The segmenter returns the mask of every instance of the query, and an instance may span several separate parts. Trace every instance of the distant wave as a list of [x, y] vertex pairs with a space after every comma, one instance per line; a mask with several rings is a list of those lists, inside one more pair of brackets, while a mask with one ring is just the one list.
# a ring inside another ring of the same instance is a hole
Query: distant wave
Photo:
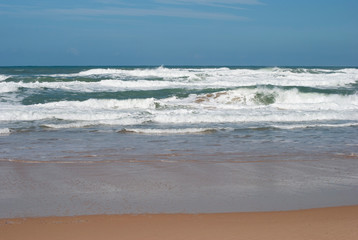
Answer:
[[261, 86], [300, 87], [323, 87], [327, 88], [332, 87], [343, 87], [358, 83], [358, 73], [357, 76], [345, 77], [346, 78], [334, 77], [318, 78], [310, 79], [309, 77], [305, 78], [293, 78], [262, 76], [229, 76], [220, 78], [218, 77], [209, 76], [204, 80], [193, 81], [186, 79], [174, 79], [169, 81], [165, 80], [132, 80], [106, 79], [93, 82], [78, 81], [50, 82], [22, 82], [0, 82], [0, 93], [11, 92], [15, 92], [19, 90], [19, 88], [30, 89], [41, 89], [45, 88], [52, 89], [61, 89], [66, 91], [79, 92], [113, 92], [118, 91], [141, 90], [180, 89], [179, 88], [188, 89], [231, 88]]

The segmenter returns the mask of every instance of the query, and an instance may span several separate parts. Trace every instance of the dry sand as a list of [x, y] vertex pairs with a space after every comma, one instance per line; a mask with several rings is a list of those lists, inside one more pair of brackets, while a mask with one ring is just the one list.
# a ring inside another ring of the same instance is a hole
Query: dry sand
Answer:
[[100, 215], [65, 217], [52, 217], [5, 219], [0, 219], [0, 240], [23, 240], [32, 239], [37, 240], [72, 239], [79, 240], [104, 239], [108, 240], [115, 239], [163, 239], [167, 240], [176, 239], [203, 239], [208, 240], [213, 239], [217, 240], [232, 239], [273, 239], [277, 240], [282, 239], [299, 240], [340, 239], [338, 240], [358, 239], [358, 206], [349, 206], [345, 207], [338, 207], [293, 211], [271, 212], [231, 213], [205, 214], [157, 214], [135, 215]]

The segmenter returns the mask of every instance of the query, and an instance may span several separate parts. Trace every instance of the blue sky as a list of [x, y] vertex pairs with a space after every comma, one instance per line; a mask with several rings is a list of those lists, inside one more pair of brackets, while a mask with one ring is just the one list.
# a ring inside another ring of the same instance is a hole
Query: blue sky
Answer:
[[75, 0], [0, 0], [0, 66], [19, 65], [238, 65], [282, 66], [286, 65], [315, 66], [358, 66], [358, 0], [352, 0], [226, 0]]

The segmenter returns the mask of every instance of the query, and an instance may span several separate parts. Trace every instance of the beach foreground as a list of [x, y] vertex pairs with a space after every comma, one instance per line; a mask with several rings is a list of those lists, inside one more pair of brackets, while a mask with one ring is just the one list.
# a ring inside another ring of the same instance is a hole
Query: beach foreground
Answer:
[[301, 239], [358, 239], [358, 206], [349, 206], [292, 211], [270, 212], [230, 213], [198, 214], [156, 214], [134, 215], [98, 215], [63, 217], [17, 218], [0, 220], [0, 233], [1, 239], [11, 240], [16, 239], [74, 239], [79, 240], [84, 239], [88, 240], [95, 239], [167, 239], [236, 239]]

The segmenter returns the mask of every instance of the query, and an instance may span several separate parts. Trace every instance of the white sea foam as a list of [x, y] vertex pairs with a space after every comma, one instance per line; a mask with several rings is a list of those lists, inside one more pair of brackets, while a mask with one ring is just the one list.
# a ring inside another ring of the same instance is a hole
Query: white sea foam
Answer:
[[88, 127], [92, 125], [96, 125], [99, 123], [93, 122], [74, 122], [76, 123], [59, 124], [44, 124], [40, 126], [44, 127], [57, 129], [66, 128], [81, 128]]
[[136, 69], [115, 69], [111, 68], [107, 69], [92, 69], [84, 71], [77, 74], [80, 76], [89, 76], [94, 75], [99, 76], [99, 75], [116, 77], [120, 76], [124, 77], [126, 76], [140, 78], [162, 78], [166, 79], [181, 78], [198, 78], [193, 71], [186, 69], [181, 69], [158, 67], [159, 68]]
[[[267, 122], [292, 122], [305, 121], [309, 122], [326, 121], [358, 121], [358, 93], [347, 95], [316, 92], [311, 91], [306, 93], [298, 90], [302, 86], [323, 88], [328, 87], [336, 88], [345, 85], [358, 82], [358, 69], [331, 70], [317, 69], [285, 69], [279, 68], [255, 70], [251, 69], [210, 68], [192, 69], [170, 69], [161, 67], [154, 69], [92, 69], [75, 74], [100, 77], [92, 82], [78, 81], [34, 82], [0, 82], [0, 93], [5, 93], [0, 108], [0, 121], [29, 121], [44, 120], [48, 121], [42, 126], [54, 128], [79, 128], [94, 125], [132, 125], [153, 122], [167, 124], [216, 123]], [[232, 90], [201, 94], [192, 94], [185, 98], [173, 97], [162, 99], [151, 98], [118, 100], [114, 99], [91, 99], [84, 101], [61, 101], [30, 105], [23, 105], [18, 101], [7, 100], [20, 94], [14, 93], [20, 88], [42, 89], [41, 91], [48, 89], [61, 89], [78, 92], [141, 90], [184, 88], [192, 89], [221, 88], [228, 88]], [[283, 88], [279, 86], [297, 86], [290, 88]], [[128, 79], [127, 76], [138, 77]], [[53, 121], [53, 119], [66, 121]]]
[[183, 79], [200, 80], [212, 77], [214, 78], [221, 77], [242, 77], [246, 78], [251, 77], [257, 78], [265, 76], [268, 77], [291, 78], [298, 78], [305, 79], [309, 81], [316, 78], [321, 79], [324, 75], [325, 79], [327, 77], [331, 80], [338, 77], [350, 76], [357, 80], [358, 69], [354, 68], [349, 68], [336, 70], [328, 69], [311, 69], [303, 68], [299, 69], [293, 68], [274, 68], [252, 69], [232, 69], [223, 67], [221, 68], [166, 68], [161, 66], [157, 68], [142, 68], [132, 69], [110, 68], [98, 68], [86, 70], [77, 73], [65, 74], [56, 74], [46, 75], [44, 76], [61, 77], [75, 77], [79, 76], [86, 77], [106, 77], [115, 78], [122, 77], [149, 78], [178, 79]]
[[245, 76], [227, 75], [229, 76], [208, 76], [204, 79], [195, 81], [188, 79], [155, 80], [132, 80], [110, 79], [104, 79], [97, 82], [83, 82], [79, 81], [65, 82], [41, 82], [25, 83], [21, 82], [15, 83], [11, 83], [14, 87], [33, 88], [43, 88], [62, 89], [71, 91], [86, 92], [96, 92], [107, 91], [111, 92], [115, 91], [134, 90], [156, 90], [170, 88], [204, 89], [207, 88], [224, 88], [247, 87], [261, 85], [286, 86], [320, 87], [331, 87], [342, 86], [354, 83], [358, 81], [355, 77], [335, 78], [328, 79], [327, 77], [317, 78], [312, 79], [306, 78], [296, 77], [284, 78], [286, 77], [260, 76], [251, 75]]
[[143, 119], [136, 118], [132, 117], [118, 117], [117, 115], [118, 119], [99, 119], [88, 121], [90, 120], [81, 120], [76, 122], [61, 124], [62, 123], [53, 124], [47, 123], [49, 124], [43, 124], [40, 126], [47, 128], [59, 129], [72, 128], [83, 128], [100, 125], [106, 125], [110, 126], [115, 125], [123, 126], [141, 124], [143, 123]]
[[0, 82], [0, 93], [16, 92], [18, 90], [19, 86], [19, 84], [18, 83], [10, 82]]
[[[41, 88], [62, 89], [70, 91], [86, 92], [109, 91], [140, 90], [152, 90], [170, 88], [184, 88], [193, 89], [216, 88], [229, 88], [264, 85], [283, 86], [324, 87], [333, 87], [349, 85], [358, 82], [358, 69], [327, 70], [321, 69], [304, 69], [298, 72], [292, 72], [292, 69], [284, 69], [280, 68], [255, 70], [251, 69], [206, 68], [194, 69], [181, 68], [175, 69], [161, 67], [154, 69], [92, 69], [73, 74], [59, 74], [64, 77], [84, 76], [95, 77], [94, 81], [90, 82], [79, 81], [33, 82], [2, 82], [0, 88], [2, 92], [16, 91], [19, 87], [26, 88]], [[55, 77], [60, 75], [50, 75]]]
[[150, 109], [155, 108], [155, 102], [153, 98], [148, 98], [146, 99], [128, 99], [124, 100], [106, 99], [91, 99], [84, 101], [63, 101], [55, 102], [40, 104], [33, 105], [41, 108], [56, 109], [56, 108], [61, 109], [76, 109], [85, 110], [83, 109], [91, 110], [95, 110], [100, 109], [105, 110], [132, 109], [136, 109], [140, 108], [145, 109]]
[[218, 130], [211, 128], [189, 128], [169, 129], [152, 129], [132, 128], [125, 128], [127, 129], [123, 129], [119, 132], [128, 133], [148, 134], [166, 135], [171, 134], [202, 134], [215, 132]]
[[353, 121], [358, 120], [358, 95], [342, 95], [314, 93], [303, 93], [293, 89], [289, 90], [275, 89], [240, 89], [199, 95], [193, 94], [185, 98], [172, 97], [164, 99], [153, 99], [155, 98], [118, 100], [112, 99], [91, 99], [84, 101], [62, 101], [31, 105], [9, 104], [2, 104], [0, 111], [0, 120], [7, 121], [28, 121], [48, 119], [59, 119], [71, 121], [94, 121], [89, 124], [129, 124], [138, 124], [150, 121], [161, 123], [217, 123], [228, 122], [232, 123], [262, 121], [283, 122], [341, 120], [348, 120]]
[[10, 76], [0, 74], [0, 81], [3, 81], [9, 78]]
[[83, 82], [79, 81], [65, 82], [33, 82], [27, 83], [21, 82], [6, 82], [0, 83], [0, 92], [16, 92], [19, 88], [38, 89], [48, 88], [49, 89], [62, 89], [67, 91], [82, 92], [113, 92], [117, 91], [138, 90], [156, 90], [170, 88], [203, 88], [207, 87], [203, 84], [189, 84], [185, 82], [158, 81], [144, 80], [136, 80], [132, 81], [116, 80], [106, 79], [108, 80], [102, 80], [98, 82]]
[[272, 110], [258, 110], [254, 112], [252, 111], [210, 111], [201, 113], [196, 111], [175, 111], [168, 113], [163, 112], [153, 116], [153, 122], [165, 124], [189, 124], [212, 123], [226, 123], [265, 122], [282, 122], [321, 121], [344, 120], [358, 121], [358, 114], [354, 113], [349, 114], [349, 113], [330, 112], [326, 113], [317, 112], [309, 113], [299, 113], [295, 111], [284, 112]]
[[172, 79], [180, 78], [191, 79], [200, 79], [200, 76], [195, 75], [195, 71], [186, 69], [176, 68], [165, 68], [161, 66], [157, 68], [141, 68], [131, 69], [109, 68], [98, 68], [86, 70], [82, 71], [78, 73], [64, 74], [56, 74], [44, 75], [42, 76], [59, 77], [64, 77], [62, 78], [71, 77], [82, 77], [105, 78], [111, 78], [138, 79], [149, 78]]
[[0, 136], [7, 136], [11, 134], [11, 130], [8, 128], [0, 128]]
[[268, 105], [272, 108], [276, 108], [282, 110], [314, 110], [318, 111], [323, 110], [356, 110], [358, 107], [358, 94], [351, 95], [347, 95], [312, 93], [304, 93], [300, 92], [296, 89], [287, 90], [258, 88], [259, 89], [248, 89], [242, 88], [239, 89], [199, 95], [191, 94], [188, 98], [184, 99], [170, 98], [161, 100], [161, 103], [168, 106], [185, 105], [196, 108], [213, 109], [244, 109], [249, 108], [253, 110], [256, 108], [261, 108]]
[[[91, 99], [86, 101], [64, 101], [31, 105], [7, 104], [2, 104], [0, 111], [0, 121], [27, 121], [44, 120], [59, 119], [69, 121], [79, 121], [82, 123], [72, 123], [74, 124], [60, 126], [59, 128], [76, 127], [76, 124], [94, 125], [101, 124], [118, 125], [139, 124], [150, 120], [150, 114], [145, 111], [155, 108], [155, 103], [153, 99], [139, 99], [117, 100], [103, 100]], [[56, 127], [52, 123], [47, 127]]]
[[180, 82], [164, 81], [142, 80], [131, 81], [113, 80], [103, 80], [98, 83], [101, 87], [108, 89], [117, 90], [156, 90], [170, 88], [192, 88], [196, 86], [191, 85], [186, 82]]
[[310, 128], [333, 128], [350, 127], [354, 127], [358, 126], [358, 123], [356, 122], [352, 122], [354, 123], [347, 123], [329, 124], [321, 124], [323, 123], [317, 124], [302, 124], [284, 125], [272, 125], [272, 127], [280, 129], [291, 129]]

